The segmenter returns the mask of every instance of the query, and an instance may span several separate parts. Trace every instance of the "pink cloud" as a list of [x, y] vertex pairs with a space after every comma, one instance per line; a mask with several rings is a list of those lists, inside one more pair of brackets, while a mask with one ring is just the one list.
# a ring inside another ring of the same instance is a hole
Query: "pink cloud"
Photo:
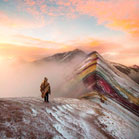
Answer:
[[[54, 16], [65, 16], [70, 17], [71, 15], [71, 18], [75, 17], [75, 11], [73, 7], [72, 2], [65, 0], [57, 0], [59, 1], [53, 0], [48, 0], [50, 1], [42, 0], [43, 1], [37, 0], [25, 0], [24, 3], [22, 2], [27, 8], [26, 7], [27, 12], [28, 12], [34, 16], [41, 16], [39, 15], [43, 16], [47, 15]], [[32, 11], [29, 9], [33, 9]]]
[[[137, 0], [109, 0], [105, 1], [91, 0], [57, 0], [59, 1], [53, 0], [48, 0], [50, 1], [42, 0], [43, 1], [37, 0], [25, 0], [25, 4], [29, 7], [27, 9], [30, 14], [37, 16], [44, 16], [44, 14], [46, 14], [52, 16], [65, 16], [73, 18], [77, 17], [77, 14], [83, 14], [95, 17], [97, 19], [98, 23], [99, 24], [103, 24], [110, 28], [123, 31], [133, 35], [134, 37], [138, 37], [139, 35], [139, 10], [138, 5], [139, 7], [139, 1]], [[52, 6], [54, 5], [49, 6], [48, 2], [52, 2], [56, 4], [58, 6]]]
[[38, 21], [40, 19], [44, 26], [47, 22], [45, 15], [48, 15], [53, 17], [56, 16], [64, 16], [68, 18], [75, 18], [80, 15], [86, 15], [94, 17], [97, 19], [98, 24], [102, 24], [109, 28], [122, 31], [132, 35], [134, 37], [139, 37], [139, 1], [137, 0], [27, 0], [21, 1], [23, 0], [18, 0], [21, 4], [19, 5], [23, 7], [21, 9], [25, 11], [25, 10], [33, 16]]
[[137, 0], [117, 0], [105, 1], [89, 0], [85, 1], [81, 0], [76, 4], [76, 10], [81, 14], [85, 14], [91, 16], [93, 16], [97, 18], [99, 24], [103, 24], [113, 29], [118, 29], [129, 33], [133, 35], [134, 36], [139, 37], [139, 11], [138, 7], [139, 5], [139, 1]]
[[[73, 49], [71, 45], [71, 47], [67, 47], [66, 45], [54, 42], [42, 40], [37, 38], [34, 38], [29, 36], [17, 35], [19, 36], [14, 36], [22, 41], [19, 42], [23, 42], [23, 45], [7, 44], [1, 44], [0, 42], [0, 56], [9, 57], [16, 57], [27, 60], [31, 61], [36, 59], [40, 59], [41, 57], [45, 57], [49, 55], [51, 55], [55, 53], [59, 53], [71, 50]], [[27, 43], [27, 44], [25, 43], [26, 41]]]
[[32, 6], [36, 4], [37, 3], [33, 0], [25, 0], [25, 2], [27, 5]]

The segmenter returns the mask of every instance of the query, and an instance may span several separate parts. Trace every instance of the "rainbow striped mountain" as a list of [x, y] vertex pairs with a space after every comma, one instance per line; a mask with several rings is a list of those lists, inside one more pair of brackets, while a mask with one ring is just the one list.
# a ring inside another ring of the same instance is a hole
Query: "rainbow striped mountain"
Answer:
[[82, 92], [83, 97], [93, 98], [93, 97], [95, 93], [99, 94], [99, 96], [103, 96], [116, 102], [133, 113], [139, 116], [139, 85], [130, 78], [125, 74], [116, 69], [111, 63], [107, 61], [99, 54], [95, 51], [91, 53], [76, 67], [76, 68], [73, 73], [73, 77], [70, 77], [70, 81], [68, 85], [70, 92], [73, 92], [79, 94], [79, 92]]

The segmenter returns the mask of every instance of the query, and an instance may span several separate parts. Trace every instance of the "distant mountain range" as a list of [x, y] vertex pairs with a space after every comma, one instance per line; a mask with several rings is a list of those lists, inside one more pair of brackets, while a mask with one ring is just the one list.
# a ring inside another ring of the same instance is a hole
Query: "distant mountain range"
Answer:
[[[64, 63], [66, 63], [74, 61], [78, 64], [80, 62], [87, 57], [88, 54], [83, 51], [79, 49], [75, 49], [75, 50], [62, 53], [58, 53], [48, 57], [43, 58], [39, 60], [35, 61], [35, 63], [53, 62]], [[127, 75], [133, 80], [137, 83], [139, 84], [139, 66], [135, 65], [131, 66], [133, 67], [128, 67], [124, 65], [117, 63], [111, 62], [109, 63], [118, 69], [118, 70]]]

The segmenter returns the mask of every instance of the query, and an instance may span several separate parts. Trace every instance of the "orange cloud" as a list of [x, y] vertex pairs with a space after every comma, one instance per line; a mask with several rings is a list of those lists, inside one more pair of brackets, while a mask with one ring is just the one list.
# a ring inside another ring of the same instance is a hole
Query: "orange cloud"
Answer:
[[[94, 39], [89, 38], [88, 40], [83, 40], [77, 43], [73, 42], [73, 44], [69, 46], [61, 47], [59, 49], [43, 48], [35, 47], [31, 46], [29, 47], [21, 45], [7, 44], [0, 44], [0, 58], [3, 56], [10, 58], [18, 57], [19, 58], [30, 61], [42, 58], [55, 53], [63, 52], [75, 49], [76, 48], [82, 49], [83, 50], [87, 52], [96, 51], [97, 51], [105, 58], [110, 61], [112, 61], [120, 63], [126, 65], [130, 65], [139, 64], [138, 58], [139, 58], [138, 54], [139, 52], [139, 47], [136, 46], [132, 47], [124, 47], [124, 46], [117, 43], [109, 42], [104, 40]], [[44, 40], [42, 40], [35, 38], [24, 36], [20, 36], [24, 41], [26, 40], [30, 41], [34, 40], [33, 42], [40, 42]], [[54, 43], [54, 47], [56, 44], [55, 42], [50, 42], [46, 43], [45, 41], [46, 47], [47, 47], [48, 44], [51, 45], [53, 46], [53, 43]]]
[[16, 35], [12, 38], [16, 39], [14, 40], [28, 46], [33, 46], [42, 48], [46, 48], [54, 50], [59, 49], [64, 49], [68, 47], [68, 46], [62, 43], [55, 42], [53, 41], [49, 41], [37, 38], [36, 38], [29, 36], [20, 35]]
[[26, 60], [33, 61], [31, 60], [39, 59], [46, 56], [51, 55], [55, 53], [68, 51], [74, 49], [72, 46], [68, 46], [64, 44], [60, 43], [52, 42], [53, 41], [48, 41], [32, 37], [28, 36], [20, 35], [16, 35], [15, 38], [18, 44], [18, 40], [20, 43], [20, 44], [24, 44], [23, 45], [10, 44], [0, 43], [0, 57], [11, 57], [20, 58]]
[[[125, 32], [127, 32], [131, 34], [135, 37], [139, 37], [139, 10], [138, 5], [139, 7], [139, 1], [137, 0], [100, 0], [102, 1], [96, 0], [57, 0], [59, 1], [51, 0], [47, 1], [45, 0], [39, 1], [41, 0], [24, 0], [25, 4], [28, 8], [27, 7], [28, 12], [36, 16], [44, 17], [44, 13], [45, 14], [52, 16], [65, 16], [73, 18], [77, 17], [78, 14], [85, 14], [91, 16], [93, 16], [97, 18], [99, 24], [104, 24], [108, 27], [115, 29], [121, 30]], [[52, 4], [55, 3], [55, 5]]]
[[89, 52], [93, 51], [97, 51], [102, 54], [107, 52], [110, 53], [119, 52], [120, 49], [124, 49], [123, 48], [120, 44], [111, 42], [109, 41], [102, 40], [90, 38], [89, 39], [83, 40], [79, 42], [73, 44], [73, 46], [77, 48], [82, 49]]
[[45, 48], [29, 47], [21, 46], [10, 44], [0, 44], [0, 56], [11, 57], [21, 58], [22, 59], [31, 61], [29, 60], [33, 60], [40, 57], [45, 54], [50, 54], [46, 52], [49, 50]]
[[85, 14], [96, 17], [98, 21], [99, 24], [104, 24], [108, 27], [110, 27], [114, 29], [118, 29], [129, 33], [133, 35], [134, 36], [139, 37], [139, 10], [138, 5], [139, 7], [139, 1], [137, 0], [117, 0], [105, 1], [89, 0], [85, 0], [87, 1], [80, 0], [76, 5], [76, 9], [79, 13], [84, 14]]
[[86, 51], [87, 52], [96, 51], [100, 53], [103, 57], [109, 61], [117, 62], [125, 65], [130, 65], [130, 66], [135, 64], [139, 65], [139, 54], [138, 56], [139, 52], [139, 49], [138, 44], [132, 45], [132, 47], [127, 47], [126, 44], [124, 45], [117, 43], [111, 42], [109, 39], [109, 41], [90, 38], [88, 38], [88, 39], [76, 42], [75, 41], [72, 45], [76, 48], [78, 48]]
[[[72, 18], [74, 18], [78, 16], [83, 14], [95, 17], [97, 19], [98, 23], [99, 24], [103, 24], [108, 27], [113, 29], [120, 30], [126, 32], [130, 34], [134, 37], [139, 37], [139, 1], [137, 0], [57, 0], [59, 1], [53, 0], [24, 0], [23, 2], [22, 0], [20, 5], [23, 9], [22, 10], [26, 11], [32, 15], [33, 15], [33, 17], [37, 19], [35, 26], [38, 26], [37, 23], [41, 23], [42, 26], [46, 25], [46, 23], [50, 21], [46, 20], [46, 15], [53, 16], [64, 16]], [[0, 17], [3, 17], [0, 19], [1, 23], [6, 24], [12, 26], [23, 26], [27, 23], [21, 19], [20, 20], [16, 19], [10, 19], [6, 16], [1, 13], [0, 12]]]

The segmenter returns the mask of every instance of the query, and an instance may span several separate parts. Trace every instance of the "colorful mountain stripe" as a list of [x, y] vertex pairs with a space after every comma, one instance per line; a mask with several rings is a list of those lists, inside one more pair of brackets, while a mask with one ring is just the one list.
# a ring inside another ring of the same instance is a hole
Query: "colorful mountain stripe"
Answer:
[[87, 58], [81, 63], [75, 71], [73, 75], [74, 75], [70, 81], [70, 85], [73, 90], [82, 82], [83, 82], [87, 90], [90, 85], [92, 89], [87, 91], [96, 91], [112, 99], [118, 103], [134, 113], [139, 116], [139, 85], [132, 80], [127, 76], [119, 71], [107, 61], [103, 59], [104, 58], [97, 53], [98, 52], [94, 52], [90, 54], [89, 54]]

